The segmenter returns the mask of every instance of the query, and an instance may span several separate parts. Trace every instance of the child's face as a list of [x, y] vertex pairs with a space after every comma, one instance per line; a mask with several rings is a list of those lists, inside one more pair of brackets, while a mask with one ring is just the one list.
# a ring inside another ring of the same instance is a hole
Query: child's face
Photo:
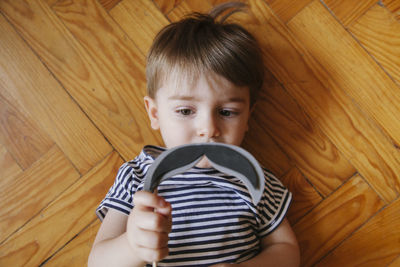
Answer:
[[246, 87], [238, 87], [220, 76], [213, 74], [201, 75], [197, 78], [187, 82], [176, 83], [174, 79], [169, 79], [158, 91], [155, 98], [145, 97], [145, 103], [151, 122], [152, 129], [159, 129], [166, 147], [171, 148], [179, 145], [204, 142], [218, 142], [236, 145], [240, 145], [248, 128], [248, 121], [250, 113], [250, 102], [249, 89]]

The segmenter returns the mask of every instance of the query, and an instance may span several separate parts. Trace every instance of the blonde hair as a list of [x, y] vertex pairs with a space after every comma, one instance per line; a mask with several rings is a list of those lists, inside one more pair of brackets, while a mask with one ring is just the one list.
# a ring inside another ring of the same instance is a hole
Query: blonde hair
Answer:
[[[256, 40], [251, 34], [240, 25], [233, 23], [224, 23], [231, 14], [241, 10], [246, 5], [238, 2], [222, 4], [216, 7], [208, 14], [194, 13], [177, 22], [164, 27], [157, 35], [148, 54], [146, 71], [147, 83], [147, 94], [154, 99], [157, 91], [166, 80], [174, 73], [192, 76], [200, 73], [213, 72], [223, 77], [237, 86], [248, 87], [250, 91], [250, 104], [254, 104], [258, 92], [263, 85], [264, 69], [260, 49]], [[217, 21], [218, 16], [233, 8], [234, 9]]]

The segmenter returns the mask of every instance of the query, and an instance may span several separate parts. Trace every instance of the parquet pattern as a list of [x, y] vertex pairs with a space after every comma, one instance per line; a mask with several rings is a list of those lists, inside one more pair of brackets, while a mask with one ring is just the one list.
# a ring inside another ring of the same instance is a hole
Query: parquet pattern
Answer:
[[[90, 249], [100, 223], [95, 217], [94, 210], [113, 182], [119, 166], [136, 155], [145, 144], [162, 145], [160, 136], [149, 127], [142, 100], [145, 93], [145, 57], [154, 36], [162, 27], [193, 11], [205, 12], [223, 0], [0, 0], [0, 204], [0, 266], [85, 266]], [[250, 129], [243, 146], [256, 156], [262, 164], [278, 175], [294, 194], [294, 200], [288, 216], [301, 246], [302, 266], [400, 266], [400, 0], [246, 0], [249, 6], [248, 13], [237, 13], [231, 20], [242, 24], [257, 37], [263, 50], [267, 79], [250, 123]]]

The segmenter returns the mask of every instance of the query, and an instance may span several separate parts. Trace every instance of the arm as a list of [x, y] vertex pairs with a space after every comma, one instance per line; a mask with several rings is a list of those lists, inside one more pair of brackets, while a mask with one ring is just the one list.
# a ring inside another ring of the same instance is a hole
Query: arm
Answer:
[[247, 261], [243, 262], [239, 264], [219, 264], [213, 266], [215, 267], [239, 267], [262, 266], [269, 267], [267, 266], [280, 267], [296, 267], [300, 265], [300, 254], [298, 244], [295, 236], [293, 232], [287, 219], [284, 219], [280, 226], [276, 229], [270, 234], [262, 239], [261, 244], [261, 250], [259, 254], [253, 258]]
[[[134, 197], [135, 207], [129, 216], [127, 216], [117, 211], [110, 209], [103, 221], [98, 232], [91, 251], [88, 262], [88, 266], [143, 266], [148, 262], [158, 261], [168, 255], [168, 234], [171, 229], [171, 206], [162, 197], [146, 192], [137, 192]], [[153, 211], [157, 208], [157, 212]]]

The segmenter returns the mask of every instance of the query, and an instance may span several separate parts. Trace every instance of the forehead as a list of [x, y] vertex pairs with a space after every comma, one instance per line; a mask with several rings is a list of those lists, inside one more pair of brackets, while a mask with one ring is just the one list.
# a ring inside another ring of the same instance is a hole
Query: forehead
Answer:
[[250, 95], [248, 87], [236, 85], [219, 75], [212, 72], [204, 72], [184, 71], [182, 72], [171, 72], [169, 76], [165, 77], [160, 89], [158, 91], [164, 96], [175, 96], [179, 98], [179, 96], [185, 97], [187, 96], [198, 95], [198, 97], [204, 96], [205, 97], [210, 93], [214, 96], [223, 96], [231, 98], [233, 97], [238, 98], [242, 98], [245, 102], [249, 101]]

